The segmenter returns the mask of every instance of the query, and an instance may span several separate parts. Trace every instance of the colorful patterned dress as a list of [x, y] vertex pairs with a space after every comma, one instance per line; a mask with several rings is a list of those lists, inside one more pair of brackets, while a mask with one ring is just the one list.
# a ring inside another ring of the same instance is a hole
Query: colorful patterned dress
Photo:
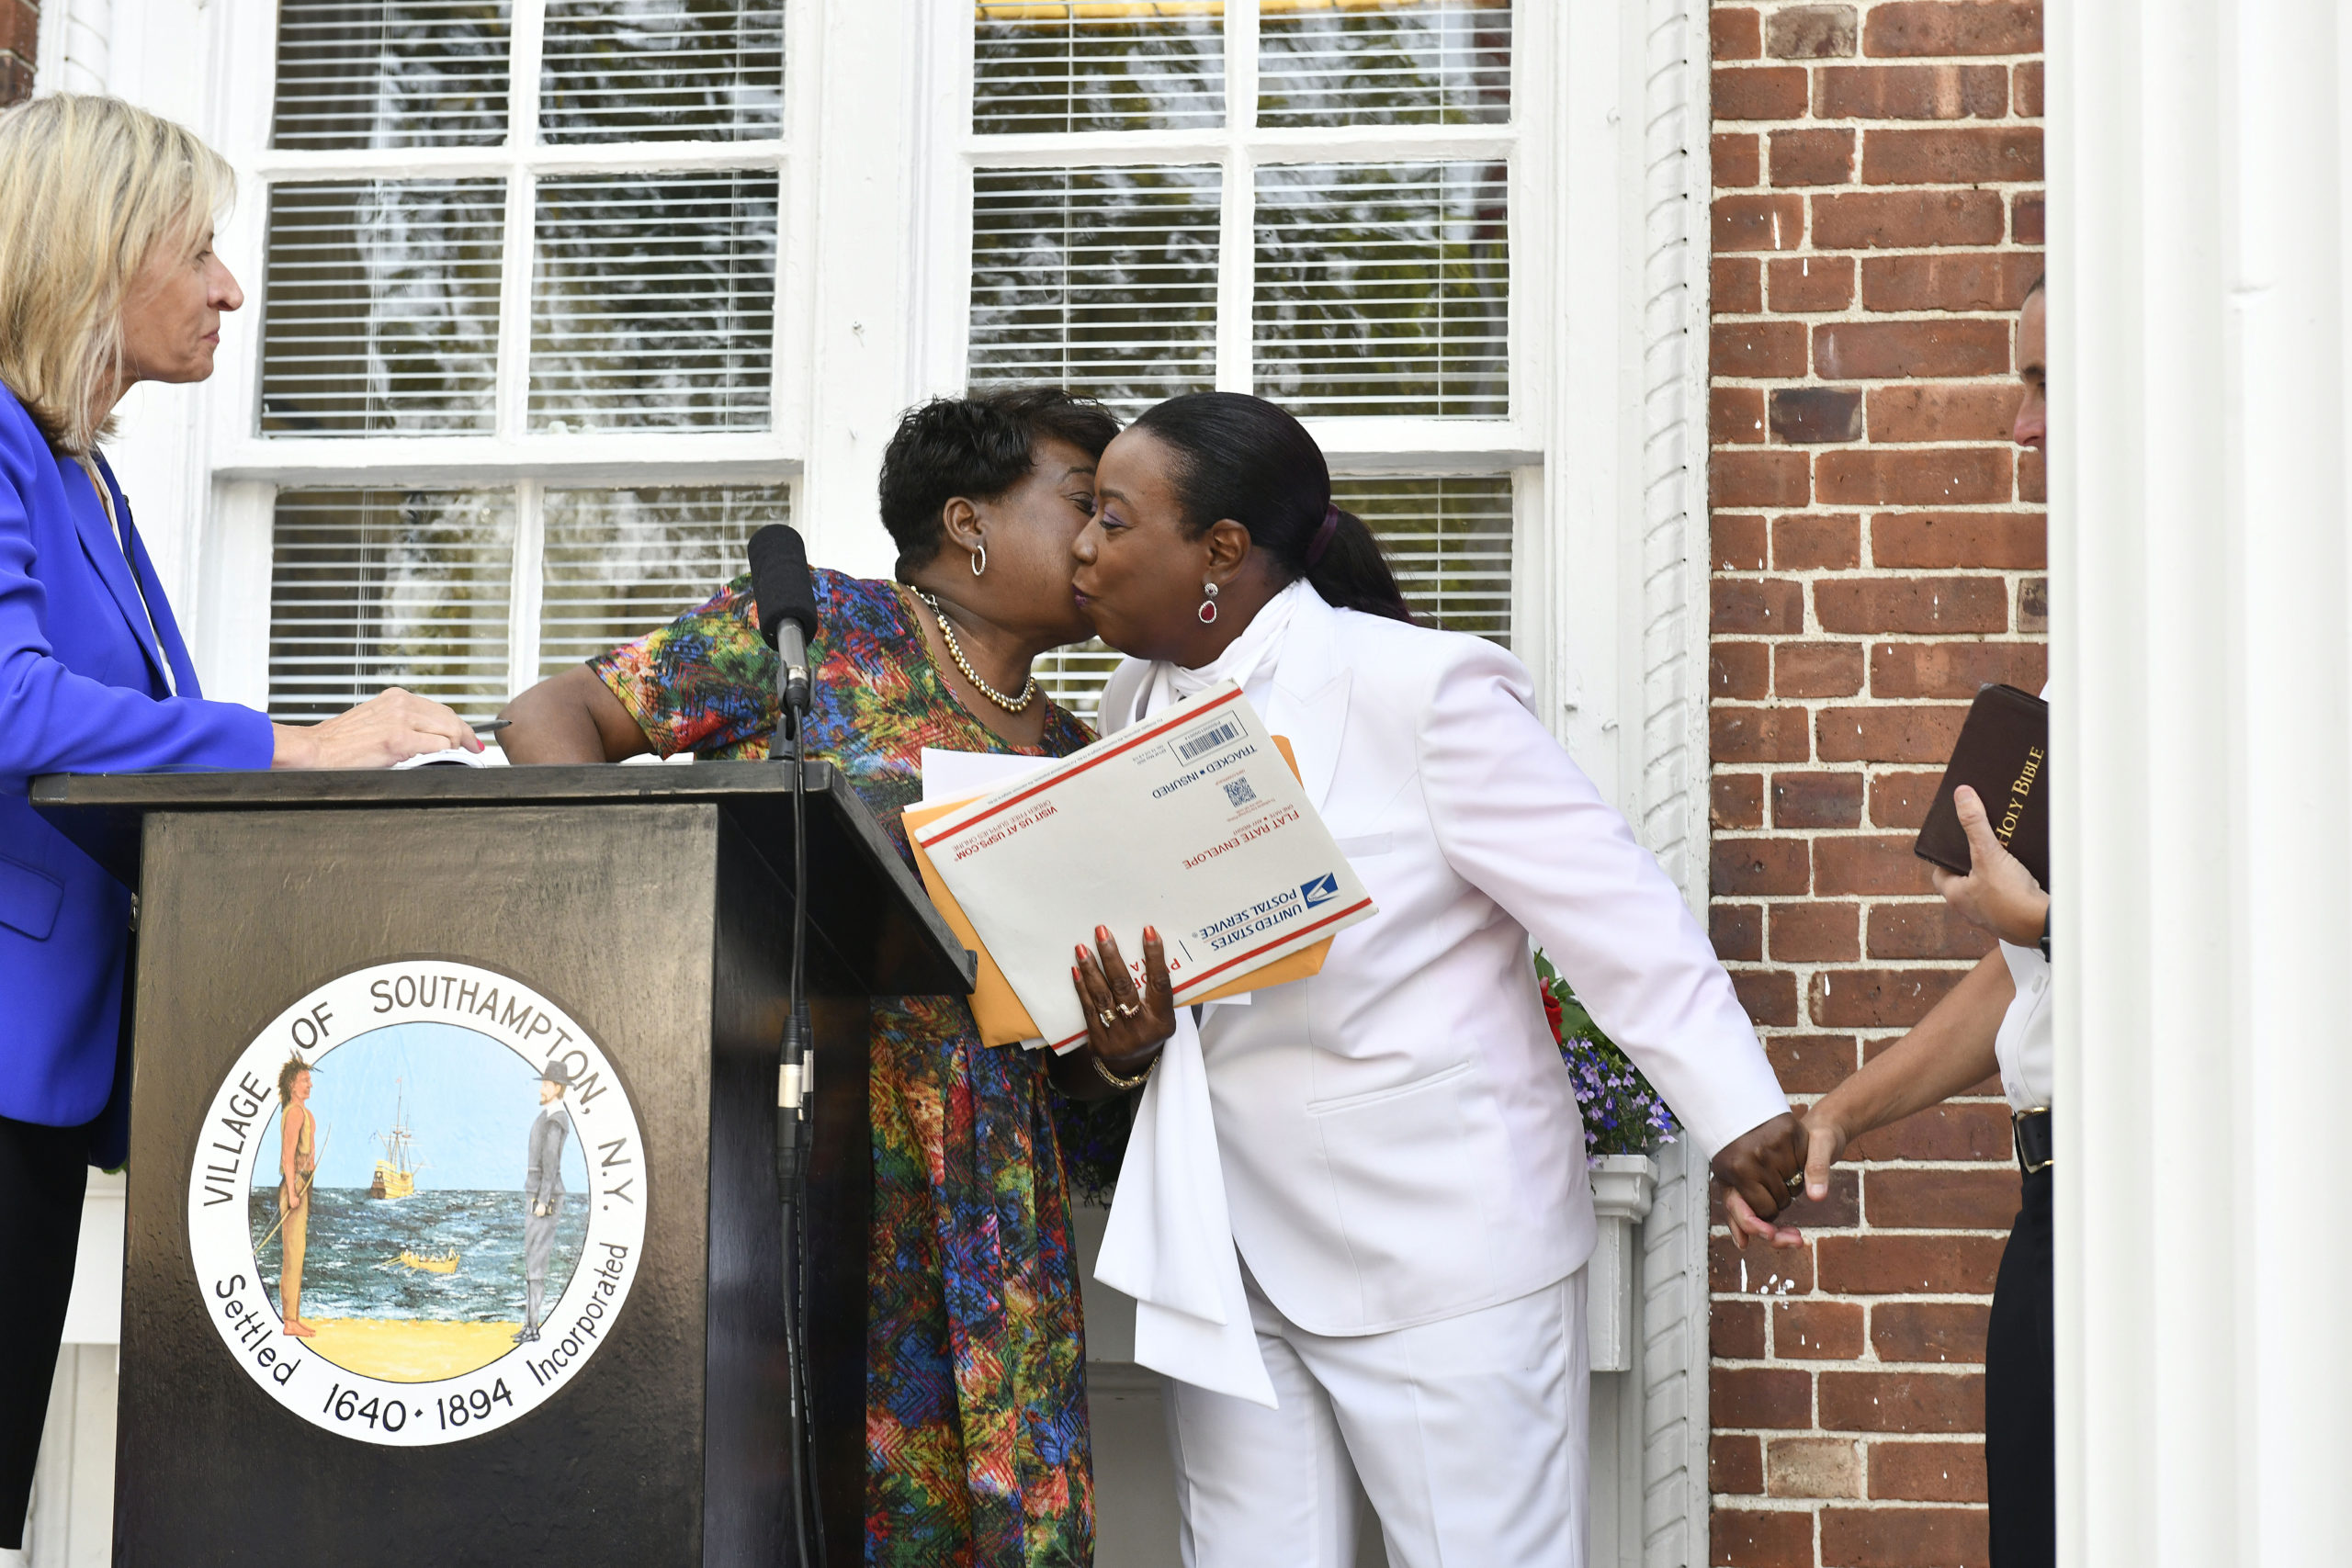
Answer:
[[[874, 998], [871, 1089], [874, 1186], [868, 1348], [866, 1563], [927, 1568], [1050, 1568], [1091, 1563], [1093, 1507], [1079, 1287], [1050, 1090], [1042, 1058], [1016, 1048], [986, 1048], [962, 998]], [[814, 575], [822, 627], [810, 650], [814, 684], [808, 752], [833, 761], [905, 852], [899, 808], [919, 800], [921, 749], [1014, 752], [953, 697], [933, 663], [905, 591], [820, 570]], [[654, 633], [589, 661], [663, 756], [689, 750], [705, 759], [761, 759], [776, 720], [775, 656], [760, 638], [748, 577]], [[1051, 708], [1040, 756], [1067, 755], [1092, 739], [1078, 719]]]

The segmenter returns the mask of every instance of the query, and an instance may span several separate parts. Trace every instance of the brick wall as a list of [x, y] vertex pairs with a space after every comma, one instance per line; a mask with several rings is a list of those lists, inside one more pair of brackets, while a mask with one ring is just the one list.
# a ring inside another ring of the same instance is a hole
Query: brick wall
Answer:
[[39, 11], [38, 0], [0, 0], [0, 107], [16, 103], [30, 96], [38, 54]]
[[[1713, 768], [1713, 932], [1792, 1098], [1818, 1095], [1925, 1013], [1988, 944], [1937, 901], [1909, 843], [1974, 688], [1990, 680], [2036, 688], [2043, 678], [2044, 542], [2041, 466], [2007, 440], [2016, 404], [2010, 318], [2041, 262], [2041, 5], [2006, 0], [1727, 1], [1714, 5], [1712, 728]], [[1987, 1300], [2018, 1190], [1997, 1083], [1863, 1141], [1808, 1223], [1803, 1252], [1733, 1254], [1719, 1229], [1713, 1257], [1713, 1562], [1765, 1568], [1983, 1563], [1982, 1349]]]

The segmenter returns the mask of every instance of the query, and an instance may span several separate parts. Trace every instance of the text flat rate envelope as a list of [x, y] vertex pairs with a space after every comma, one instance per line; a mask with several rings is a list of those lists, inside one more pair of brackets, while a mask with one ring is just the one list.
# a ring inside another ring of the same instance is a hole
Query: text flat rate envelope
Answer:
[[1091, 945], [1095, 925], [1110, 926], [1129, 960], [1139, 964], [1141, 928], [1155, 925], [1163, 938], [1177, 1001], [1194, 1000], [1239, 975], [1316, 943], [1377, 911], [1238, 686], [1228, 682], [1052, 764], [1040, 773], [937, 818], [916, 830], [918, 840], [1047, 1042], [1063, 1047], [1085, 1037], [1085, 1021], [1069, 976], [1074, 945]]

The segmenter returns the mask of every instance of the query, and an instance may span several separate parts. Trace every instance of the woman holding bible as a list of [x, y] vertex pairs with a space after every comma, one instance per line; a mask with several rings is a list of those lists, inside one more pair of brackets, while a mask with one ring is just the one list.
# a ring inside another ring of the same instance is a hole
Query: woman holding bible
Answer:
[[[1379, 1513], [1390, 1561], [1404, 1568], [1581, 1562], [1588, 1393], [1583, 1270], [1596, 1235], [1576, 1095], [1545, 1022], [1530, 964], [1530, 937], [1547, 949], [1598, 1020], [1660, 1087], [1722, 1179], [1766, 1217], [1777, 1213], [1801, 1164], [1797, 1125], [1725, 975], [1679, 893], [1530, 708], [1531, 682], [1517, 659], [1483, 639], [1416, 626], [1370, 530], [1333, 504], [1326, 461], [1305, 428], [1269, 401], [1208, 392], [1159, 404], [1112, 443], [1099, 468], [1096, 515], [1076, 542], [1076, 590], [1100, 637], [1129, 656], [1106, 687], [1100, 725], [1114, 730], [1230, 678], [1295, 750], [1305, 787], [1380, 911], [1337, 936], [1320, 974], [1207, 1009], [1199, 1033], [1232, 1239], [1275, 1405], [1170, 1380], [1185, 1562], [1343, 1568], [1354, 1562], [1351, 1467]], [[1116, 962], [1086, 976], [1098, 1021], [1135, 999]], [[1137, 1066], [1120, 1041], [1103, 1040], [1123, 1074]]]

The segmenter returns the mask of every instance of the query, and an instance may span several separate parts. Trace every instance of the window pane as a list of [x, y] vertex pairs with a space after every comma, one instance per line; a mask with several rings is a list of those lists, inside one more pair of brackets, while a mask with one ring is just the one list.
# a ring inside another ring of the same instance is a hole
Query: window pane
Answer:
[[1431, 123], [1501, 123], [1509, 121], [1511, 51], [1511, 0], [1267, 0], [1261, 21], [1259, 123], [1263, 126]]
[[272, 187], [267, 228], [260, 428], [266, 433], [307, 435], [487, 433], [493, 429], [503, 186], [498, 180], [368, 181]]
[[497, 144], [506, 138], [511, 29], [506, 0], [279, 0], [273, 147], [284, 148], [372, 149]]
[[980, 0], [976, 8], [974, 130], [982, 134], [1035, 131], [1118, 130], [1222, 126], [1224, 118], [1224, 58], [1222, 5], [1160, 0], [1153, 4], [1039, 3], [1035, 0]]
[[548, 0], [544, 34], [540, 118], [542, 141], [563, 142], [685, 139], [731, 141], [775, 139], [783, 133], [783, 0]]
[[778, 485], [637, 490], [548, 490], [545, 496], [545, 530], [539, 671], [543, 679], [605, 650], [644, 635], [705, 599], [745, 570], [745, 544], [759, 526], [790, 521], [789, 488]]
[[1337, 504], [1363, 519], [1378, 536], [1409, 605], [1426, 625], [1484, 637], [1510, 648], [1512, 516], [1512, 484], [1509, 477], [1425, 478], [1385, 477], [1335, 479], [1332, 492]]
[[470, 718], [488, 717], [504, 701], [509, 682], [509, 607], [514, 524], [512, 492], [319, 489], [280, 491], [276, 506], [269, 654], [270, 711], [279, 720], [323, 719], [393, 684], [441, 700]]
[[1500, 417], [1508, 414], [1508, 283], [1507, 171], [1501, 164], [1453, 163], [1419, 164], [1269, 166], [1257, 171], [1255, 323], [1257, 390], [1303, 415], [1387, 414]]
[[767, 429], [770, 423], [777, 180], [773, 174], [718, 173], [548, 178], [537, 186], [529, 406], [530, 427], [553, 432], [620, 428]]
[[1084, 643], [1048, 653], [1033, 661], [1032, 672], [1043, 689], [1057, 704], [1100, 729], [1097, 714], [1102, 689], [1123, 657], [1096, 638]]
[[1214, 386], [1221, 172], [1214, 166], [981, 171], [975, 175], [974, 251], [968, 371], [972, 385], [1031, 382], [1060, 385], [1130, 411], [1181, 392]]

